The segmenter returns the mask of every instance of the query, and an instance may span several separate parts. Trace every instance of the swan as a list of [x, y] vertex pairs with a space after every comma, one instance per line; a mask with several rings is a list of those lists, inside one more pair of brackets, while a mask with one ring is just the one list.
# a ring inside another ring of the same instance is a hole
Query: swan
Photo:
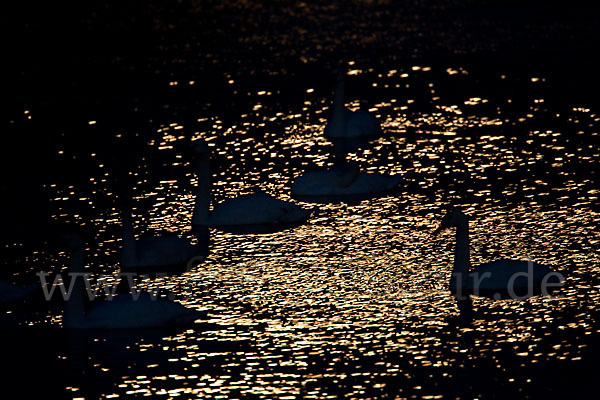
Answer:
[[544, 265], [525, 260], [499, 260], [471, 267], [470, 263], [468, 218], [463, 212], [454, 208], [445, 215], [439, 227], [433, 234], [437, 235], [442, 230], [452, 227], [456, 227], [456, 244], [453, 271], [450, 281], [450, 289], [453, 293], [461, 295], [462, 289], [466, 293], [499, 299], [508, 296], [513, 298], [526, 297], [521, 295], [526, 292], [528, 298], [535, 293], [548, 294], [548, 289], [557, 287], [562, 285], [566, 277], [566, 272], [557, 272]]
[[7, 281], [2, 280], [0, 283], [0, 303], [5, 303], [18, 301], [24, 299], [35, 292], [35, 291], [41, 287], [39, 283], [33, 283], [29, 285], [21, 286], [13, 284]]
[[379, 134], [382, 130], [379, 122], [374, 115], [364, 110], [352, 111], [348, 110], [345, 106], [345, 73], [342, 71], [338, 71], [337, 75], [332, 112], [331, 116], [324, 130], [325, 137], [332, 138], [343, 138], [373, 136]]
[[197, 245], [192, 245], [188, 240], [174, 236], [157, 236], [145, 237], [138, 239], [135, 238], [131, 213], [128, 207], [124, 206], [122, 212], [122, 237], [123, 243], [121, 257], [121, 267], [125, 269], [154, 269], [158, 268], [169, 269], [187, 267], [190, 262], [198, 263], [204, 259], [208, 254], [208, 242], [204, 243], [200, 240]]
[[74, 273], [84, 273], [84, 255], [85, 249], [84, 242], [79, 235], [65, 235], [69, 240], [69, 247], [71, 251], [71, 264], [69, 268], [70, 279], [75, 279], [72, 291], [66, 302], [63, 318], [63, 325], [67, 328], [143, 328], [177, 326], [192, 324], [196, 320], [204, 317], [206, 313], [188, 308], [178, 303], [157, 297], [153, 298], [148, 294], [140, 294], [136, 299], [132, 295], [120, 294], [109, 300], [99, 302], [86, 309], [84, 302], [85, 291], [83, 277], [74, 275]]
[[404, 175], [389, 175], [374, 173], [361, 172], [357, 164], [351, 163], [340, 167], [329, 170], [321, 171], [307, 172], [296, 179], [292, 185], [291, 190], [292, 196], [350, 196], [376, 194], [388, 191], [398, 186], [404, 179]]
[[198, 185], [192, 219], [192, 226], [224, 227], [231, 226], [252, 226], [269, 225], [277, 227], [285, 227], [306, 222], [313, 211], [300, 207], [293, 203], [281, 200], [263, 192], [258, 192], [244, 195], [231, 199], [226, 200], [218, 205], [211, 211], [209, 210], [210, 200], [210, 191], [209, 148], [205, 141], [200, 138], [194, 147], [197, 159], [197, 165]]

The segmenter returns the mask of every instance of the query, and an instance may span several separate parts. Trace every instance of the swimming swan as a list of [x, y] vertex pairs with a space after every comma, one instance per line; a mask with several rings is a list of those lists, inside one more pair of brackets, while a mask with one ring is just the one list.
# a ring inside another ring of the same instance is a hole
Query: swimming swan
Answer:
[[71, 294], [66, 302], [63, 318], [63, 325], [67, 328], [143, 328], [177, 326], [192, 324], [196, 320], [204, 317], [206, 313], [190, 309], [178, 303], [157, 297], [153, 299], [149, 294], [139, 294], [138, 299], [128, 294], [118, 295], [109, 300], [94, 304], [87, 311], [84, 302], [85, 293], [83, 277], [72, 274], [84, 272], [84, 241], [77, 235], [69, 235], [69, 246], [72, 253], [69, 271], [71, 278], [75, 280]]
[[209, 211], [210, 193], [209, 148], [204, 140], [198, 140], [194, 148], [197, 158], [198, 186], [192, 220], [192, 226], [230, 226], [253, 225], [267, 225], [284, 226], [304, 222], [309, 218], [313, 211], [304, 209], [293, 203], [277, 199], [263, 192], [259, 192], [240, 196], [236, 198], [229, 199], [217, 205], [213, 211]]
[[526, 292], [528, 296], [539, 293], [548, 294], [548, 289], [561, 286], [564, 282], [567, 273], [554, 271], [543, 265], [524, 260], [499, 260], [472, 267], [470, 263], [468, 218], [462, 211], [455, 209], [447, 213], [442, 220], [440, 227], [433, 233], [437, 235], [441, 230], [456, 226], [456, 244], [453, 271], [450, 283], [450, 290], [454, 293], [460, 293], [462, 289], [467, 293], [476, 295], [489, 296], [498, 299], [508, 296], [512, 298], [520, 297]]
[[136, 268], [145, 269], [150, 269], [162, 267], [166, 269], [175, 267], [188, 266], [189, 262], [197, 263], [203, 260], [208, 254], [208, 244], [200, 242], [196, 245], [192, 245], [188, 240], [180, 238], [176, 236], [159, 236], [145, 237], [138, 239], [135, 238], [131, 213], [128, 207], [124, 207], [122, 211], [122, 234], [123, 246], [121, 256], [121, 267], [125, 269], [132, 269]]
[[324, 130], [324, 136], [331, 138], [342, 138], [372, 136], [381, 133], [381, 127], [379, 121], [370, 113], [364, 110], [352, 111], [348, 110], [345, 106], [345, 73], [342, 71], [338, 71], [331, 116]]
[[399, 185], [403, 180], [403, 175], [388, 175], [382, 174], [361, 172], [356, 164], [348, 164], [342, 167], [330, 170], [310, 172], [304, 174], [296, 179], [292, 185], [291, 192], [293, 196], [349, 196], [381, 193], [392, 189]]

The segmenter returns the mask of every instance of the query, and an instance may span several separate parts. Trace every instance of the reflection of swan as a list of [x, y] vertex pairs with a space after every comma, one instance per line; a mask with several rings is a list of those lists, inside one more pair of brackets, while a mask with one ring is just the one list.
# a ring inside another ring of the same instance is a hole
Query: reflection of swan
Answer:
[[71, 279], [75, 279], [72, 291], [65, 305], [63, 323], [66, 328], [140, 328], [174, 326], [191, 324], [205, 315], [201, 312], [187, 308], [178, 303], [159, 298], [153, 298], [147, 294], [140, 294], [138, 298], [123, 294], [116, 296], [110, 301], [106, 300], [95, 304], [89, 309], [85, 310], [84, 297], [84, 286], [83, 277], [74, 275], [73, 273], [82, 273], [84, 269], [84, 242], [78, 235], [70, 235], [70, 248], [72, 252], [71, 261], [69, 272]]
[[306, 210], [293, 203], [277, 199], [265, 193], [261, 192], [240, 196], [236, 198], [227, 200], [217, 205], [213, 211], [209, 211], [210, 194], [209, 150], [207, 144], [202, 140], [198, 140], [195, 150], [198, 161], [198, 184], [192, 223], [197, 226], [230, 226], [253, 225], [268, 225], [285, 226], [291, 224], [301, 223], [307, 220], [311, 214], [313, 210]]
[[174, 236], [162, 236], [144, 237], [136, 240], [134, 233], [131, 214], [128, 208], [122, 210], [122, 218], [123, 222], [122, 231], [123, 247], [121, 257], [121, 266], [124, 268], [150, 268], [187, 266], [188, 262], [193, 261], [198, 262], [205, 258], [208, 252], [207, 248], [202, 242], [195, 246], [187, 240]]
[[524, 296], [524, 290], [528, 296], [541, 292], [547, 294], [550, 289], [561, 285], [564, 281], [566, 274], [555, 272], [545, 266], [530, 261], [518, 260], [500, 260], [476, 266], [472, 268], [470, 263], [468, 221], [467, 215], [456, 209], [449, 212], [443, 219], [440, 227], [436, 230], [436, 234], [446, 228], [457, 227], [455, 254], [453, 272], [450, 283], [450, 290], [455, 293], [460, 293], [462, 289], [467, 293], [486, 296], [491, 295], [497, 299], [504, 297], [507, 292], [510, 297]]
[[403, 176], [397, 175], [392, 176], [380, 174], [361, 172], [356, 164], [347, 164], [342, 167], [331, 170], [311, 172], [306, 173], [296, 179], [292, 186], [291, 190], [292, 196], [346, 196], [370, 194], [374, 194], [387, 191], [392, 189], [399, 185], [403, 180]]
[[381, 128], [377, 119], [369, 112], [362, 110], [352, 112], [345, 107], [345, 75], [341, 70], [337, 76], [337, 81], [334, 95], [334, 99], [331, 116], [325, 128], [324, 133], [325, 137], [336, 138], [370, 136], [381, 133]]
[[0, 303], [17, 301], [21, 300], [25, 298], [36, 291], [40, 287], [39, 283], [34, 283], [29, 285], [23, 286], [15, 285], [7, 281], [0, 281]]

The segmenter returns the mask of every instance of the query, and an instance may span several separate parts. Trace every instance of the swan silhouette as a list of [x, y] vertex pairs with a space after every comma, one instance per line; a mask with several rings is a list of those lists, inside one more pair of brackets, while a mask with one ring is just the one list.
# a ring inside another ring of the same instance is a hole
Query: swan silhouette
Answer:
[[398, 186], [404, 179], [404, 175], [389, 175], [374, 173], [368, 173], [360, 171], [358, 165], [354, 163], [349, 163], [330, 170], [309, 172], [302, 175], [295, 180], [291, 188], [291, 195], [297, 197], [339, 197], [372, 195], [388, 191]]
[[463, 212], [457, 209], [453, 209], [444, 216], [439, 227], [433, 234], [437, 235], [442, 230], [452, 227], [456, 227], [456, 244], [453, 271], [450, 282], [450, 290], [456, 294], [473, 294], [498, 299], [508, 297], [512, 298], [542, 293], [547, 294], [550, 289], [560, 286], [565, 282], [566, 272], [557, 272], [544, 265], [525, 260], [499, 260], [471, 267], [470, 259], [468, 218]]
[[324, 136], [330, 138], [343, 138], [364, 137], [373, 136], [381, 133], [381, 127], [379, 122], [373, 114], [363, 110], [351, 111], [345, 107], [345, 86], [346, 74], [341, 70], [337, 71], [336, 87], [334, 93], [334, 98], [331, 116], [324, 130]]
[[271, 226], [277, 228], [282, 228], [306, 222], [314, 210], [306, 210], [293, 203], [281, 200], [263, 192], [249, 194], [226, 200], [215, 207], [210, 212], [210, 184], [209, 149], [205, 141], [201, 139], [195, 142], [194, 150], [197, 160], [197, 166], [198, 184], [192, 220], [192, 225], [224, 228], [230, 226]]
[[124, 204], [122, 211], [122, 237], [123, 243], [121, 257], [121, 267], [125, 269], [180, 269], [188, 266], [190, 262], [197, 263], [202, 261], [208, 254], [208, 242], [204, 243], [201, 239], [197, 245], [192, 245], [188, 240], [175, 236], [157, 236], [143, 237], [139, 239], [135, 238], [130, 208]]
[[62, 324], [67, 328], [146, 328], [188, 325], [205, 316], [205, 313], [190, 309], [178, 303], [157, 297], [153, 298], [148, 294], [141, 294], [136, 298], [132, 295], [124, 294], [118, 295], [110, 300], [105, 300], [94, 304], [87, 309], [84, 303], [84, 286], [83, 277], [72, 274], [84, 272], [85, 243], [78, 234], [64, 235], [69, 241], [69, 246], [71, 253], [71, 264], [69, 268], [71, 279], [75, 279], [72, 286], [72, 292], [66, 301]]
[[7, 281], [2, 280], [0, 283], [0, 303], [6, 303], [18, 301], [24, 299], [35, 292], [35, 291], [41, 287], [39, 283], [33, 283], [29, 285], [21, 286], [13, 284]]

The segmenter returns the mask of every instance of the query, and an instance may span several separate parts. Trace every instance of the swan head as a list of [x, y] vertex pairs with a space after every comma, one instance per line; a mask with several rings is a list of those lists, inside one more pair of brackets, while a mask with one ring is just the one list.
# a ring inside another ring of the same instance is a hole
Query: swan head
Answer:
[[461, 210], [457, 208], [453, 208], [446, 213], [442, 219], [440, 224], [438, 228], [434, 231], [434, 235], [438, 234], [442, 231], [454, 227], [461, 227], [467, 224], [468, 219], [466, 215]]

